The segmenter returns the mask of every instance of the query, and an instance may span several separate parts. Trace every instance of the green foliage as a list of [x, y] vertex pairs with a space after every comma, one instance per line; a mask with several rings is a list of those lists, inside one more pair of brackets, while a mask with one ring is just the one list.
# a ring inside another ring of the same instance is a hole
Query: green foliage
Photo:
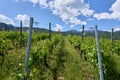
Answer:
[[[120, 50], [119, 41], [114, 41], [113, 45], [112, 46], [111, 40], [107, 39], [102, 39], [101, 37], [100, 42], [100, 47], [101, 51], [100, 52], [102, 56], [102, 60], [103, 62], [102, 64], [105, 77], [106, 80], [112, 80], [114, 79], [119, 80], [120, 73], [117, 72], [117, 69], [115, 69], [115, 64], [117, 63], [115, 63], [113, 58], [111, 57], [113, 54], [117, 54], [118, 57], [120, 53]], [[88, 61], [92, 64], [95, 69], [98, 69], [98, 64], [99, 66], [98, 61], [98, 57], [96, 45], [96, 42], [94, 38], [92, 38], [88, 37], [84, 39], [83, 43], [81, 43], [80, 51], [81, 49], [81, 51], [85, 51], [85, 52], [87, 56], [87, 61]], [[77, 45], [74, 43], [78, 43], [78, 39], [80, 40], [79, 35], [77, 38], [74, 36], [70, 38], [69, 36], [69, 38], [74, 45], [75, 46]], [[111, 74], [112, 71], [115, 75]], [[79, 41], [79, 45], [80, 43], [81, 41]]]
[[[25, 46], [26, 48], [27, 37], [28, 37], [26, 32], [23, 32], [22, 37], [22, 45], [21, 49], [19, 46], [20, 38], [19, 32], [9, 31], [10, 32], [1, 31], [0, 34], [0, 53], [4, 54], [4, 59], [5, 59], [2, 65], [0, 65], [0, 79], [3, 80], [20, 80], [27, 76], [29, 77], [28, 80], [53, 80], [51, 79], [57, 80], [58, 77], [61, 76], [65, 77], [65, 79], [72, 80], [86, 80], [89, 78], [94, 80], [98, 80], [98, 76], [99, 72], [98, 67], [98, 60], [96, 44], [95, 39], [90, 37], [86, 37], [82, 43], [81, 38], [80, 36], [72, 36], [68, 35], [67, 38], [62, 36], [61, 34], [52, 34], [51, 40], [49, 40], [49, 36], [48, 33], [42, 33], [38, 34], [34, 33], [32, 35], [32, 41], [30, 54], [29, 63], [28, 75], [23, 73], [24, 67], [25, 53], [26, 51]], [[120, 68], [119, 70], [120, 64], [119, 66], [120, 62], [119, 60], [120, 56], [120, 41], [116, 40], [113, 45], [112, 45], [110, 40], [106, 39], [100, 39], [100, 45], [102, 57], [104, 74], [106, 80], [119, 80], [120, 78]], [[79, 54], [77, 54], [76, 48], [80, 50], [79, 52], [81, 51], [85, 51], [87, 59], [87, 61], [85, 61], [79, 57]], [[49, 68], [46, 67], [44, 63], [45, 63], [45, 58], [46, 56], [46, 61], [49, 65]], [[69, 41], [67, 39], [68, 37]]]

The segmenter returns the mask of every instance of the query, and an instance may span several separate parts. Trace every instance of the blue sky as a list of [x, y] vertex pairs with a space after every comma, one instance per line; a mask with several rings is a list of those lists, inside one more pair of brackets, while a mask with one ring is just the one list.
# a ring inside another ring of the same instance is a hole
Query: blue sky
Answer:
[[8, 24], [12, 24], [16, 26], [19, 26], [19, 21], [22, 20], [24, 26], [28, 26], [29, 24], [29, 18], [32, 17], [33, 17], [35, 22], [39, 22], [39, 24], [38, 25], [34, 25], [34, 27], [48, 28], [48, 23], [51, 22], [52, 24], [52, 30], [59, 30], [64, 31], [74, 29], [79, 31], [80, 30], [82, 25], [84, 24], [86, 29], [89, 29], [90, 27], [94, 27], [94, 25], [98, 25], [99, 29], [102, 30], [109, 30], [113, 27], [115, 31], [120, 30], [120, 0], [0, 0], [0, 22], [3, 22]]

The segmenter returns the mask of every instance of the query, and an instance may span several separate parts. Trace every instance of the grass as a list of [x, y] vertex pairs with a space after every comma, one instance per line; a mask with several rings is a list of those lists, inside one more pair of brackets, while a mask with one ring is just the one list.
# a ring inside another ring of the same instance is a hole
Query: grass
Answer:
[[65, 41], [65, 49], [68, 54], [66, 57], [66, 62], [64, 63], [66, 67], [62, 69], [63, 71], [63, 77], [65, 77], [65, 80], [99, 80], [99, 76], [97, 70], [94, 69], [90, 63], [85, 61], [82, 59], [81, 59], [79, 54], [69, 42], [66, 38]]
[[4, 58], [5, 58], [4, 62], [2, 66], [0, 66], [0, 79], [3, 80], [16, 80], [16, 76], [19, 71], [21, 70], [19, 64], [19, 63], [23, 63], [23, 61], [25, 54], [24, 56], [25, 52], [25, 48], [21, 48], [23, 49], [14, 49], [10, 51], [7, 53], [6, 54]]

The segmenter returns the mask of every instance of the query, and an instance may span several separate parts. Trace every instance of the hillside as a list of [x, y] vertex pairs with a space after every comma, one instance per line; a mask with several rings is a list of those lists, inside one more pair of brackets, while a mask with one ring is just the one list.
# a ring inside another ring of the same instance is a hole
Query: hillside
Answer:
[[15, 27], [13, 25], [9, 25], [4, 23], [0, 23], [0, 30], [11, 30]]
[[[20, 27], [16, 27], [12, 25], [9, 25], [4, 23], [0, 23], [0, 31], [5, 30], [11, 30], [16, 31], [20, 30]], [[81, 35], [82, 34], [81, 31], [79, 31], [72, 29], [74, 30], [62, 31], [63, 36], [64, 35], [70, 34], [73, 35]], [[106, 38], [110, 39], [111, 37], [111, 33], [107, 31], [99, 31], [100, 37], [105, 38]], [[95, 32], [93, 31], [85, 30], [85, 36], [87, 37], [88, 36], [95, 37]], [[33, 31], [38, 32], [49, 32], [49, 30], [48, 29], [40, 28], [33, 28]], [[114, 38], [116, 39], [120, 39], [120, 34], [119, 36], [120, 32], [120, 31], [116, 31], [115, 33], [114, 31]], [[22, 30], [24, 31], [28, 31], [29, 28], [27, 27], [23, 27]], [[57, 32], [53, 31], [51, 32], [55, 32], [55, 33]]]
[[[9, 31], [9, 30], [18, 31], [20, 30], [20, 27], [12, 26], [14, 25], [9, 25], [4, 23], [0, 23], [0, 31], [4, 30]], [[38, 32], [36, 31], [43, 32], [48, 32], [48, 30], [43, 28], [33, 28], [33, 31], [35, 31]], [[28, 31], [29, 27], [22, 27], [23, 32], [24, 31]]]

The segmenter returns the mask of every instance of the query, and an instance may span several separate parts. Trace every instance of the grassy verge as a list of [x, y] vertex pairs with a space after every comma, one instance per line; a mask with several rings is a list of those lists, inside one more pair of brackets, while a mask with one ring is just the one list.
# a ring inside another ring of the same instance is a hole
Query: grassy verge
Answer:
[[89, 62], [83, 61], [85, 60], [80, 59], [80, 55], [79, 54], [69, 42], [66, 38], [65, 41], [65, 48], [64, 49], [67, 53], [65, 63], [64, 62], [65, 68], [62, 68], [61, 72], [63, 72], [63, 75], [62, 75], [65, 79], [66, 80], [99, 80], [99, 75], [97, 70], [92, 67], [92, 66]]

